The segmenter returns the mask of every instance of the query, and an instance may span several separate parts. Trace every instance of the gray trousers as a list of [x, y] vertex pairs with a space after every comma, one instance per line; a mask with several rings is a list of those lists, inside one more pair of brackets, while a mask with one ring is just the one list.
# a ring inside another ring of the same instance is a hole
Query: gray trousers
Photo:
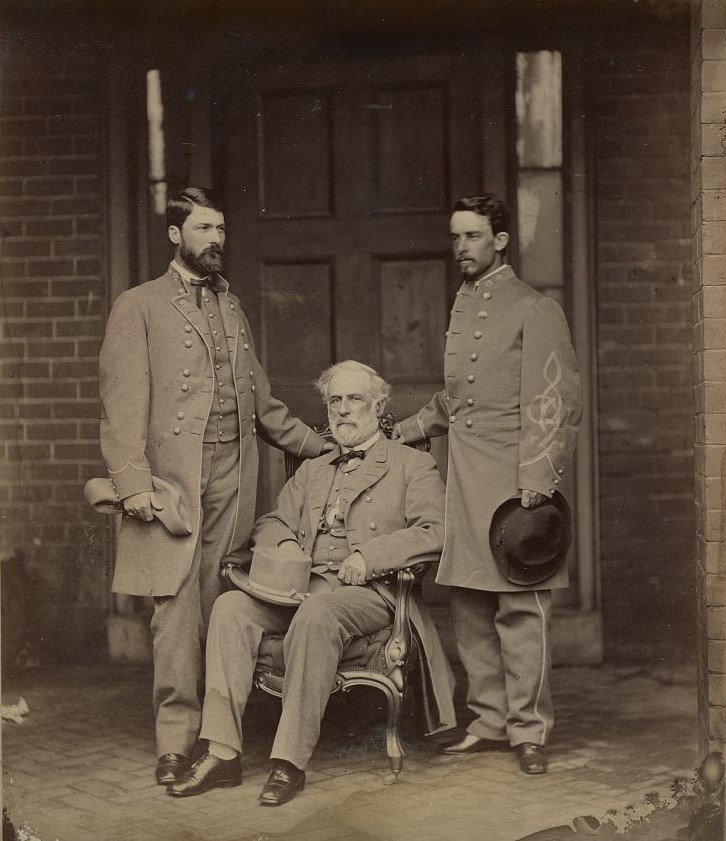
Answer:
[[157, 756], [171, 753], [189, 755], [197, 739], [201, 718], [204, 671], [203, 657], [207, 630], [214, 601], [223, 590], [219, 573], [222, 558], [226, 555], [232, 539], [236, 512], [239, 475], [239, 442], [203, 443], [201, 489], [202, 522], [189, 574], [176, 595], [154, 599], [154, 611], [151, 623], [154, 667], [153, 700], [156, 722]]
[[382, 597], [368, 586], [341, 586], [333, 592], [314, 595], [297, 608], [269, 604], [239, 591], [226, 592], [217, 600], [212, 614], [207, 641], [206, 689], [200, 737], [223, 744], [242, 753], [242, 719], [252, 684], [253, 674], [263, 633], [284, 633], [285, 677], [283, 687], [282, 710], [270, 758], [287, 760], [300, 769], [305, 769], [319, 738], [320, 727], [344, 648], [352, 638], [373, 633], [391, 623], [392, 614]]
[[490, 592], [463, 588], [450, 588], [450, 603], [459, 656], [468, 676], [467, 707], [477, 716], [467, 727], [468, 733], [481, 738], [509, 741], [513, 746], [526, 742], [545, 745], [555, 720], [550, 691], [551, 656], [549, 623], [551, 612], [551, 591]]

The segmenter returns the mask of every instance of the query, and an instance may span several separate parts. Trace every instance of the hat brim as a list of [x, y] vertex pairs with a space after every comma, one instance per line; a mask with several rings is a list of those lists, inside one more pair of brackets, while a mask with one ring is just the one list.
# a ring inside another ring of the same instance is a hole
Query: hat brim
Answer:
[[565, 561], [565, 554], [552, 563], [535, 566], [525, 566], [515, 561], [501, 562], [498, 564], [500, 572], [508, 582], [522, 586], [531, 586], [543, 583], [553, 577], [561, 568]]
[[[178, 490], [172, 484], [152, 475], [153, 492], [156, 498], [152, 502], [152, 513], [173, 536], [187, 536], [193, 533], [191, 518]], [[84, 487], [85, 498], [97, 513], [110, 515], [123, 514], [123, 507], [109, 478], [95, 478], [87, 481]]]
[[510, 583], [522, 586], [534, 586], [545, 582], [554, 576], [564, 566], [572, 537], [571, 513], [566, 498], [557, 490], [547, 502], [553, 505], [559, 512], [566, 530], [561, 551], [557, 558], [547, 563], [527, 565], [508, 555], [497, 545], [496, 536], [508, 516], [521, 506], [521, 497], [517, 496], [507, 500], [498, 507], [493, 515], [490, 527], [490, 547], [500, 574]]
[[296, 597], [275, 593], [257, 588], [250, 580], [248, 571], [239, 567], [234, 566], [228, 570], [228, 579], [231, 584], [250, 595], [258, 599], [274, 604], [297, 607], [309, 596], [332, 591], [331, 585], [324, 577], [315, 573], [311, 573], [309, 583], [309, 591]]

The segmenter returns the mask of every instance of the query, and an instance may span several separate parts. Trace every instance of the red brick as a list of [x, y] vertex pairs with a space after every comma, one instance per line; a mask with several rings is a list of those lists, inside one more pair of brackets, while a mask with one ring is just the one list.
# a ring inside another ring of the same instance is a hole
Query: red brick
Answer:
[[53, 341], [39, 342], [27, 341], [27, 356], [33, 358], [52, 358], [71, 357], [75, 356], [75, 344], [71, 341], [64, 341], [57, 340]]
[[55, 322], [55, 327], [56, 335], [60, 337], [73, 336], [88, 336], [98, 334], [102, 328], [100, 318], [75, 318], [71, 320], [59, 320]]
[[14, 196], [21, 196], [23, 193], [23, 183], [22, 179], [16, 178], [0, 178], [0, 194], [7, 197]]
[[51, 449], [50, 444], [31, 442], [32, 443], [12, 444], [8, 447], [8, 458], [12, 461], [38, 461], [50, 459], [51, 455]]
[[13, 239], [5, 240], [4, 249], [4, 257], [51, 256], [51, 244], [48, 240]]
[[45, 277], [73, 276], [74, 272], [73, 260], [53, 258], [45, 260], [28, 260], [28, 276]]
[[44, 423], [28, 422], [26, 426], [28, 440], [47, 440], [74, 439], [77, 434], [77, 426], [73, 423]]
[[97, 454], [93, 450], [91, 445], [79, 443], [60, 443], [54, 445], [54, 452], [55, 458], [62, 460], [67, 460], [80, 461], [91, 457], [96, 458]]
[[3, 127], [3, 133], [10, 137], [35, 137], [44, 133], [45, 129], [45, 121], [42, 117], [34, 116], [11, 117], [5, 116], [2, 121]]
[[50, 201], [46, 199], [23, 197], [25, 198], [7, 199], [0, 201], [0, 217], [49, 216], [51, 208]]
[[84, 279], [77, 279], [74, 277], [67, 277], [65, 278], [56, 278], [51, 281], [51, 295], [57, 297], [76, 298], [82, 296], [86, 296], [91, 292], [100, 292], [103, 288], [99, 283], [97, 279], [92, 278]]
[[66, 156], [52, 158], [47, 163], [47, 169], [48, 173], [56, 175], [71, 175], [76, 176], [89, 175], [97, 173], [99, 169], [99, 162], [97, 157], [93, 156]]
[[99, 256], [101, 252], [101, 244], [98, 237], [65, 237], [61, 239], [55, 239], [52, 244], [54, 256]]
[[29, 178], [25, 179], [25, 195], [30, 196], [55, 196], [66, 195], [72, 193], [74, 188], [73, 179], [69, 178], [56, 178], [43, 177], [39, 178]]
[[84, 116], [80, 116], [72, 114], [61, 114], [52, 116], [46, 119], [46, 131], [51, 134], [76, 135], [94, 135], [98, 132], [99, 128], [97, 121], [94, 117]]
[[44, 317], [49, 319], [74, 316], [76, 311], [75, 301], [64, 299], [55, 299], [47, 298], [40, 300], [35, 299], [27, 301], [25, 305], [26, 313], [27, 317]]
[[65, 197], [52, 199], [52, 211], [54, 215], [92, 215], [100, 213], [101, 205], [99, 198], [85, 197]]
[[81, 398], [98, 399], [98, 385], [95, 381], [81, 380], [79, 383], [79, 395]]
[[93, 155], [101, 153], [101, 142], [99, 136], [78, 136], [73, 139], [73, 154], [82, 155]]
[[24, 139], [24, 149], [27, 154], [33, 156], [61, 156], [73, 153], [73, 145], [70, 138], [59, 136], [35, 136]]
[[48, 362], [29, 362], [26, 360], [19, 360], [11, 363], [4, 363], [0, 368], [0, 375], [6, 378], [10, 376], [18, 376], [24, 379], [49, 379], [50, 366]]
[[101, 410], [100, 403], [98, 399], [98, 386], [95, 382], [95, 399], [91, 399], [84, 401], [76, 401], [65, 403], [56, 403], [53, 407], [53, 413], [56, 418], [77, 418], [81, 419], [96, 418], [100, 418]]
[[25, 319], [20, 321], [6, 321], [4, 327], [5, 335], [10, 338], [26, 338], [31, 337], [36, 338], [53, 336], [53, 323], [46, 321], [30, 321]]
[[102, 334], [99, 332], [99, 337], [94, 339], [83, 339], [78, 341], [78, 355], [83, 358], [86, 357], [92, 357], [97, 358], [100, 352], [102, 341]]
[[98, 377], [98, 362], [95, 360], [78, 360], [80, 361], [62, 362], [52, 362], [53, 377], [61, 379], [72, 378], [81, 378]]
[[26, 220], [24, 225], [25, 229], [24, 233], [28, 236], [40, 236], [44, 237], [65, 236], [71, 236], [73, 232], [73, 219], [65, 219], [51, 218], [53, 219], [33, 220]]
[[102, 272], [102, 265], [100, 259], [96, 258], [80, 258], [76, 258], [76, 274], [80, 276], [86, 275], [99, 276]]
[[92, 218], [78, 218], [75, 222], [75, 233], [80, 236], [95, 234], [99, 234], [101, 229], [99, 217], [94, 217]]
[[[17, 278], [25, 278], [27, 275], [27, 266], [25, 260], [18, 260], [14, 261], [6, 259], [2, 261], [2, 270], [5, 279], [10, 280], [9, 288], [12, 290], [12, 279]], [[12, 297], [12, 292], [5, 291], [5, 294]], [[6, 284], [6, 291], [8, 287], [8, 284]]]
[[29, 158], [19, 157], [11, 158], [7, 157], [0, 160], [0, 175], [15, 176], [17, 177], [41, 175], [46, 174], [49, 170], [49, 164], [47, 160], [39, 158]]
[[52, 406], [47, 401], [37, 402], [30, 402], [26, 400], [21, 403], [18, 407], [18, 411], [19, 417], [23, 419], [34, 418], [51, 418]]
[[78, 395], [75, 382], [54, 382], [29, 382], [25, 384], [25, 395], [29, 398], [38, 398], [43, 397], [47, 399], [58, 398], [74, 398]]

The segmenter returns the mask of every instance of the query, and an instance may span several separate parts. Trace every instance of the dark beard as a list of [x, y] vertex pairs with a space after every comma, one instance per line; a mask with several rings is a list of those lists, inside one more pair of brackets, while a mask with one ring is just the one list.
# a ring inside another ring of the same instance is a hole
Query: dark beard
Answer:
[[223, 257], [223, 249], [217, 245], [210, 245], [199, 254], [195, 253], [182, 242], [180, 245], [180, 256], [184, 262], [189, 268], [202, 277], [212, 274], [218, 274], [222, 272], [224, 264]]

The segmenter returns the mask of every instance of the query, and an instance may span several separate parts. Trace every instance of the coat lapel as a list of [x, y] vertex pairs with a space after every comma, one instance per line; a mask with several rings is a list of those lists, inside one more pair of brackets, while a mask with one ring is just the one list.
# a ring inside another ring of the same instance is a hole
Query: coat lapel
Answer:
[[201, 310], [197, 307], [194, 293], [185, 291], [185, 285], [178, 273], [170, 266], [167, 272], [167, 276], [173, 286], [175, 294], [172, 298], [172, 304], [194, 328], [204, 340], [205, 322]]
[[218, 294], [218, 298], [221, 321], [224, 329], [230, 360], [233, 370], [235, 369], [236, 358], [240, 332], [240, 321], [236, 310], [232, 308], [228, 295], [224, 292]]
[[388, 441], [382, 432], [379, 439], [373, 446], [361, 465], [350, 477], [352, 493], [349, 502], [349, 509], [361, 494], [376, 483], [389, 470], [388, 457]]

